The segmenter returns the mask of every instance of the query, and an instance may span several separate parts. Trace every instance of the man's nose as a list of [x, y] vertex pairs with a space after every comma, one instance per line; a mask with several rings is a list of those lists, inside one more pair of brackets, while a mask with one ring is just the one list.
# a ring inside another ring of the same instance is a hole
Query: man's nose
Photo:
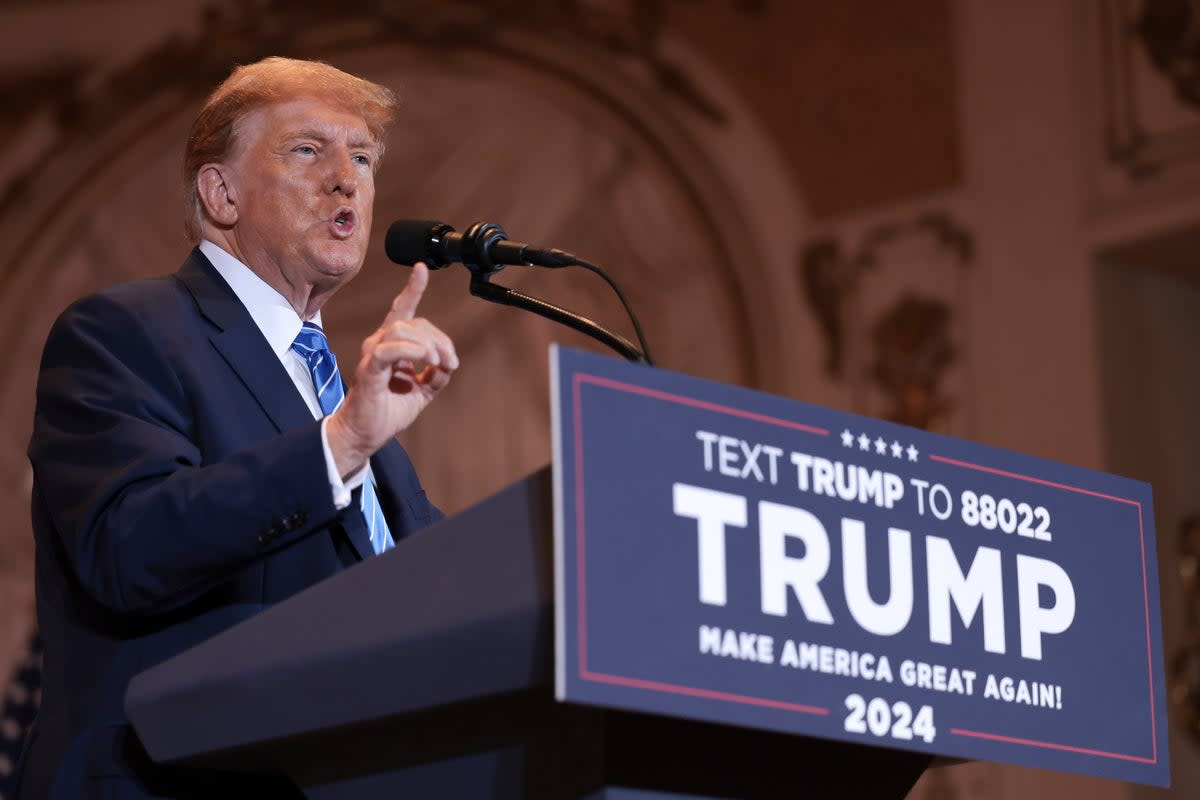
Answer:
[[356, 165], [349, 155], [334, 158], [327, 177], [327, 186], [329, 193], [350, 196], [356, 192], [358, 176]]

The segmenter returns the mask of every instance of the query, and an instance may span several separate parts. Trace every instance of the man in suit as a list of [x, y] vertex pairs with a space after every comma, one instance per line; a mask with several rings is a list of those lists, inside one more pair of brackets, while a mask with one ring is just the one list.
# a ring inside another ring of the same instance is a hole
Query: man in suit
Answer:
[[419, 265], [375, 332], [364, 341], [346, 396], [319, 328], [321, 307], [362, 268], [371, 228], [375, 173], [396, 102], [391, 91], [319, 63], [269, 59], [237, 70], [209, 99], [193, 126], [185, 160], [190, 200], [186, 225], [196, 247], [175, 275], [117, 285], [73, 304], [57, 321], [46, 344], [38, 385], [34, 434], [28, 451], [34, 472], [33, 504], [39, 621], [45, 644], [42, 708], [25, 747], [21, 798], [213, 796], [226, 787], [221, 776], [156, 766], [147, 759], [122, 710], [130, 677], [416, 531], [441, 516], [426, 498], [408, 457], [395, 439], [447, 384], [459, 361], [449, 337], [416, 313], [429, 273]]

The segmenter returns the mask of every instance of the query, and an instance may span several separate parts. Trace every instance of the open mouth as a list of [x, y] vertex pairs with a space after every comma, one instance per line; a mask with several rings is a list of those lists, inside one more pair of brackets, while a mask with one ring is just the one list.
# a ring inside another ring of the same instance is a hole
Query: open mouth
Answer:
[[356, 225], [356, 216], [353, 210], [344, 207], [337, 210], [330, 219], [330, 227], [335, 236], [342, 238], [350, 235], [353, 231]]

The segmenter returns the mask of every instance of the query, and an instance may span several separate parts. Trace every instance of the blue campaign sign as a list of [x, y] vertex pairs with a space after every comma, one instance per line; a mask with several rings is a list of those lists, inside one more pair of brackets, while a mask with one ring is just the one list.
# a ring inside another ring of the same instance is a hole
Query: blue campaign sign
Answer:
[[1142, 483], [876, 420], [559, 347], [552, 352], [556, 512], [556, 690], [558, 699], [975, 759], [985, 759], [1160, 785], [1169, 783], [1158, 586], [1150, 486]]

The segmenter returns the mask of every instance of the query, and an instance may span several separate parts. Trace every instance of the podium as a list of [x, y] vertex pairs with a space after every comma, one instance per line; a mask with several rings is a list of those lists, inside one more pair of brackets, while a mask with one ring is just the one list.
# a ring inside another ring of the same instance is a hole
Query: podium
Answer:
[[769, 798], [793, 796], [903, 798], [933, 756], [989, 760], [1166, 786], [1170, 777], [1151, 490], [1146, 484], [899, 425], [558, 347], [551, 358], [554, 473], [547, 469], [135, 677], [125, 707], [149, 756], [160, 762], [287, 778], [309, 798]]
[[158, 762], [287, 777], [309, 798], [611, 798], [904, 797], [930, 761], [929, 755], [649, 714], [556, 702], [553, 696], [554, 650], [551, 474], [547, 467], [462, 513], [402, 541], [390, 552], [362, 563], [135, 677], [128, 690], [125, 708], [148, 753]]

